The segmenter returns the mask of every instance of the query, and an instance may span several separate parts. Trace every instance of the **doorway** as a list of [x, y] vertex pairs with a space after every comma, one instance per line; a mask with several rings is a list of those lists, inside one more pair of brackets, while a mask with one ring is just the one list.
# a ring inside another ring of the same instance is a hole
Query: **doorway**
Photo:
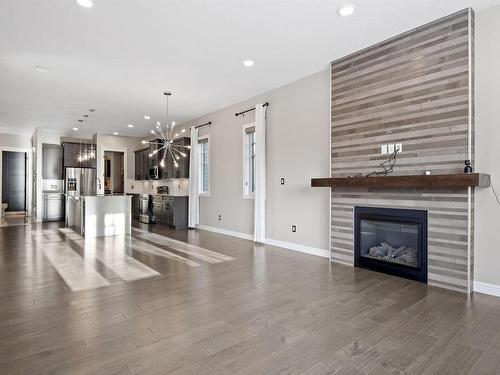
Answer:
[[124, 194], [124, 152], [108, 151], [104, 151], [104, 194]]
[[2, 203], [7, 205], [4, 212], [13, 214], [18, 213], [26, 214], [27, 209], [26, 202], [27, 198], [26, 194], [27, 188], [26, 184], [27, 178], [27, 155], [25, 152], [7, 151], [2, 151]]

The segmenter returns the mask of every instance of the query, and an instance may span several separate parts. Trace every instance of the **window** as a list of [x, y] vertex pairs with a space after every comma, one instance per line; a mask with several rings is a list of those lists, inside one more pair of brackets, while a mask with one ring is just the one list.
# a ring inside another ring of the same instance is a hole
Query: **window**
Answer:
[[198, 143], [198, 166], [199, 172], [198, 185], [199, 183], [198, 192], [201, 195], [209, 195], [209, 140], [208, 135], [207, 137], [199, 138]]
[[244, 170], [243, 193], [243, 198], [250, 199], [254, 197], [255, 187], [255, 128], [253, 124], [244, 126], [243, 137], [243, 156]]

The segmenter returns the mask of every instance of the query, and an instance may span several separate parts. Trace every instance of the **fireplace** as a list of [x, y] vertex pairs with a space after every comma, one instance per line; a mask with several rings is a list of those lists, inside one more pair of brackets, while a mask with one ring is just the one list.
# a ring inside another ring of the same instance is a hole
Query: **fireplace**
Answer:
[[427, 283], [427, 211], [419, 210], [399, 209], [368, 207], [354, 207], [354, 261], [356, 266]]

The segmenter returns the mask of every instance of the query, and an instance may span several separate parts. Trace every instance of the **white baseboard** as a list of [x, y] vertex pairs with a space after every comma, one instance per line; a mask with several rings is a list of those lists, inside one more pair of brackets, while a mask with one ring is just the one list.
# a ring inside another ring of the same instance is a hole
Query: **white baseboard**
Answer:
[[[320, 249], [298, 244], [282, 241], [271, 239], [266, 239], [265, 244], [283, 248], [308, 254], [322, 257], [326, 258], [330, 258], [330, 253], [328, 250]], [[248, 234], [240, 232], [228, 230], [220, 228], [203, 225], [197, 225], [196, 228], [199, 229], [226, 235], [253, 241], [253, 234]]]
[[474, 286], [473, 284], [474, 292], [477, 292], [494, 296], [499, 297], [500, 297], [500, 285], [485, 283], [477, 281], [474, 281]]
[[203, 225], [197, 225], [196, 228], [199, 229], [213, 232], [230, 236], [244, 239], [249, 240], [253, 240], [253, 235], [235, 231], [228, 230], [220, 228]]
[[311, 247], [304, 245], [293, 243], [278, 240], [270, 239], [265, 239], [265, 243], [270, 245], [279, 247], [308, 254], [322, 257], [326, 258], [330, 258], [330, 251], [322, 249]]

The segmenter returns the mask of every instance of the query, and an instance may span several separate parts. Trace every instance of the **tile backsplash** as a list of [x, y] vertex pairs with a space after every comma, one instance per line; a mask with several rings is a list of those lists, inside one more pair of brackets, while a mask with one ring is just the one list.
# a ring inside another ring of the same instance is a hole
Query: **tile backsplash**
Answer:
[[142, 181], [128, 180], [127, 187], [127, 193], [143, 194], [156, 194], [158, 186], [169, 186], [169, 194], [175, 196], [185, 196], [189, 195], [189, 179], [170, 179], [162, 180], [146, 181]]

